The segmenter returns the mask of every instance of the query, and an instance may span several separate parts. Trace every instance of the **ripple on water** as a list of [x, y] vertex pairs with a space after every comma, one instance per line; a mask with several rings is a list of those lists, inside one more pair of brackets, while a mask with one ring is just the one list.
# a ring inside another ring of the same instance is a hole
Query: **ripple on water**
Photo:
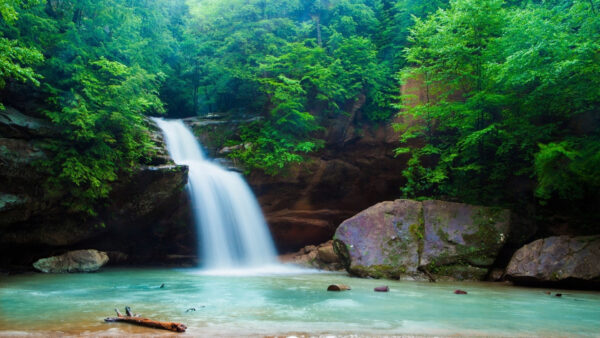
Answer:
[[[427, 283], [388, 281], [349, 278], [341, 274], [298, 274], [220, 276], [200, 274], [193, 270], [107, 269], [100, 273], [81, 275], [33, 275], [11, 276], [0, 279], [0, 335], [20, 335], [27, 326], [27, 334], [57, 333], [103, 335], [140, 335], [158, 333], [152, 330], [121, 324], [104, 324], [103, 318], [113, 315], [115, 306], [122, 310], [128, 304], [136, 312], [152, 318], [183, 322], [188, 326], [190, 335], [263, 335], [305, 333], [316, 334], [400, 335], [553, 336], [584, 336], [597, 337], [600, 330], [600, 292], [562, 291], [562, 298], [548, 296], [539, 289], [527, 289], [488, 283]], [[338, 293], [326, 291], [327, 285], [335, 283], [351, 285], [352, 290]], [[390, 293], [374, 293], [373, 288], [383, 284], [389, 285]], [[467, 289], [469, 295], [454, 295], [455, 288]], [[197, 311], [185, 312], [193, 306]]]

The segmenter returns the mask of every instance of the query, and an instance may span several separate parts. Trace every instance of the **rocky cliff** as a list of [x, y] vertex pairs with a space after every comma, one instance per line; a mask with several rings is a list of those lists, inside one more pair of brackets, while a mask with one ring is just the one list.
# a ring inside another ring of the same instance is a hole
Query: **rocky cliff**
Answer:
[[100, 207], [98, 217], [86, 217], [73, 211], [63, 203], [64, 194], [59, 191], [48, 192], [44, 188], [45, 179], [36, 168], [42, 160], [52, 155], [45, 145], [60, 137], [60, 133], [47, 121], [42, 118], [24, 114], [14, 109], [8, 108], [0, 113], [0, 267], [30, 266], [38, 258], [61, 253], [69, 249], [90, 247], [105, 251], [120, 252], [119, 257], [127, 257], [130, 262], [149, 260], [158, 261], [165, 260], [168, 255], [188, 255], [195, 254], [193, 230], [186, 221], [189, 211], [181, 207], [186, 205], [186, 197], [183, 189], [187, 181], [187, 167], [175, 165], [168, 159], [162, 138], [156, 129], [153, 136], [158, 146], [158, 155], [147, 164], [138, 166], [132, 174], [123, 174], [113, 183], [111, 195]]
[[[370, 206], [383, 200], [396, 198], [399, 194], [399, 188], [403, 182], [402, 171], [405, 167], [406, 159], [394, 157], [394, 149], [399, 146], [397, 133], [388, 125], [360, 124], [356, 113], [330, 120], [324, 125], [328, 126], [321, 137], [327, 142], [321, 151], [311, 154], [307, 162], [294, 166], [282, 175], [270, 176], [258, 171], [250, 173], [246, 178], [253, 189], [264, 212], [277, 246], [280, 252], [292, 252], [309, 245], [316, 245], [330, 240], [341, 222]], [[204, 147], [212, 157], [225, 157], [227, 150], [225, 143], [226, 139], [235, 137], [236, 125], [217, 118], [203, 119], [194, 118], [186, 120], [194, 129]]]

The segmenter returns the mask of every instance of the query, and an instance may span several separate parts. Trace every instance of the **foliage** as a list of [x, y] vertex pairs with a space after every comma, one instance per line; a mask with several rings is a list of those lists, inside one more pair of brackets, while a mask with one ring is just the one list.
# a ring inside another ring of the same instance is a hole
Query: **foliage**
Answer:
[[[5, 38], [0, 30], [0, 89], [4, 88], [7, 80], [15, 80], [23, 82], [30, 82], [38, 86], [40, 76], [29, 66], [43, 62], [43, 55], [35, 48], [28, 48], [18, 41]], [[26, 1], [18, 0], [0, 0], [0, 16], [3, 20], [5, 25], [11, 26], [18, 20], [18, 9], [36, 5], [39, 1], [33, 0]], [[0, 109], [4, 108], [2, 102], [0, 102]]]
[[[519, 0], [228, 0], [98, 0], [0, 0], [0, 96], [3, 104], [36, 107], [61, 129], [64, 138], [50, 146], [55, 155], [41, 167], [51, 176], [48, 186], [67, 186], [70, 194], [64, 201], [92, 215], [100, 200], [108, 195], [111, 183], [149, 155], [151, 147], [143, 116], [166, 113], [175, 118], [219, 112], [233, 120], [253, 120], [242, 127], [233, 156], [250, 170], [257, 169], [273, 175], [284, 172], [291, 164], [306, 161], [306, 155], [324, 146], [324, 129], [342, 119], [360, 128], [363, 124], [386, 123], [401, 109], [396, 129], [401, 132], [402, 146], [396, 151], [407, 163], [402, 194], [411, 197], [435, 196], [477, 203], [520, 205], [536, 199], [546, 204], [591, 205], [599, 199], [600, 81], [600, 0], [539, 1]], [[408, 88], [399, 98], [401, 84]]]
[[[192, 15], [188, 39], [196, 52], [195, 56], [188, 60], [188, 73], [193, 81], [194, 115], [217, 111], [228, 113], [232, 116], [261, 116], [261, 120], [248, 127], [244, 133], [245, 142], [257, 145], [261, 156], [250, 156], [249, 151], [234, 153], [249, 168], [261, 168], [273, 174], [285, 168], [285, 163], [302, 161], [304, 152], [296, 149], [316, 150], [321, 142], [314, 133], [326, 126], [330, 119], [343, 118], [352, 110], [360, 111], [358, 115], [365, 117], [359, 123], [385, 121], [392, 116], [397, 87], [393, 72], [388, 63], [380, 63], [377, 44], [380, 21], [385, 14], [381, 9], [381, 1], [353, 0], [320, 1], [310, 0], [268, 1], [258, 0], [246, 1], [240, 0], [224, 1], [188, 1]], [[279, 138], [265, 142], [268, 137]], [[282, 153], [280, 160], [272, 161]]]
[[94, 214], [93, 202], [101, 198], [107, 197], [110, 190], [108, 183], [117, 179], [122, 172], [131, 170], [142, 158], [151, 154], [153, 145], [143, 121], [143, 112], [162, 109], [162, 104], [158, 98], [156, 91], [145, 88], [149, 83], [156, 83], [159, 79], [136, 67], [128, 67], [120, 63], [101, 58], [100, 60], [90, 62], [89, 66], [77, 66], [73, 79], [77, 81], [71, 90], [69, 100], [62, 105], [61, 111], [46, 111], [47, 116], [64, 131], [64, 140], [53, 142], [51, 150], [57, 154], [51, 161], [44, 164], [50, 175], [49, 184], [52, 190], [57, 190], [66, 182], [70, 183], [70, 192], [74, 199], [70, 204], [72, 209]]
[[401, 72], [403, 80], [421, 83], [420, 89], [426, 94], [426, 101], [415, 104], [411, 95], [404, 95], [404, 109], [401, 115], [404, 121], [420, 121], [396, 126], [403, 132], [402, 141], [406, 144], [397, 151], [410, 154], [409, 165], [404, 174], [408, 181], [403, 190], [407, 196], [446, 196], [479, 203], [521, 203], [534, 195], [515, 195], [510, 182], [537, 181], [535, 195], [543, 201], [555, 198], [576, 203], [593, 203], [598, 200], [598, 145], [600, 106], [600, 59], [598, 55], [600, 36], [600, 19], [595, 1], [580, 1], [537, 4], [527, 2], [508, 5], [500, 0], [452, 0], [449, 8], [439, 10], [425, 19], [415, 18], [406, 54], [411, 66]]
[[[1, 56], [15, 62], [1, 73], [11, 80], [27, 80], [40, 87], [28, 89], [21, 87], [7, 88], [16, 92], [12, 95], [6, 95], [10, 104], [18, 105], [23, 92], [32, 91], [31, 100], [43, 99], [35, 104], [59, 129], [64, 137], [52, 141], [48, 148], [54, 155], [39, 165], [48, 177], [46, 188], [48, 195], [68, 191], [62, 200], [74, 210], [92, 215], [97, 212], [103, 198], [107, 197], [110, 190], [110, 183], [128, 172], [151, 154], [151, 143], [144, 119], [144, 114], [160, 114], [165, 110], [158, 96], [165, 69], [163, 60], [170, 52], [174, 41], [163, 30], [169, 21], [167, 1], [137, 2], [118, 0], [90, 1], [63, 1], [49, 0], [43, 4], [39, 1], [29, 1], [18, 6], [12, 1], [14, 11], [9, 12], [13, 24], [0, 27], [10, 43], [11, 52]], [[20, 68], [22, 64], [38, 63], [35, 68]], [[46, 56], [42, 64], [41, 52]]]

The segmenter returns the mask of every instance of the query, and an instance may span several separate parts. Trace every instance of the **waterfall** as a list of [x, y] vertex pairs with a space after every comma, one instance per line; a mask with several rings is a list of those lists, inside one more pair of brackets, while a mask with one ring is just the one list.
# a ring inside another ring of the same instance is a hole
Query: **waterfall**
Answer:
[[209, 269], [251, 268], [265, 266], [277, 263], [276, 251], [267, 226], [259, 206], [250, 188], [240, 174], [226, 170], [206, 157], [191, 130], [187, 128], [181, 120], [167, 120], [155, 118], [154, 120], [163, 132], [168, 150], [175, 163], [189, 166], [189, 181], [187, 186], [191, 199], [196, 226], [198, 227], [200, 256], [203, 261], [203, 267]]

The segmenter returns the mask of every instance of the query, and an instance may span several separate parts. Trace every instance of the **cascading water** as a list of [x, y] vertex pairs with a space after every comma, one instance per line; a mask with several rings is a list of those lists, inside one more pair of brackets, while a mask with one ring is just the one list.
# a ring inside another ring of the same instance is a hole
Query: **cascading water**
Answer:
[[200, 252], [204, 268], [224, 270], [234, 268], [252, 268], [277, 264], [276, 251], [265, 221], [259, 206], [248, 185], [238, 173], [228, 171], [206, 158], [198, 142], [192, 133], [181, 120], [166, 120], [158, 118], [154, 120], [163, 132], [168, 150], [175, 163], [189, 166], [189, 179], [188, 188], [191, 198], [195, 220], [200, 238]]

